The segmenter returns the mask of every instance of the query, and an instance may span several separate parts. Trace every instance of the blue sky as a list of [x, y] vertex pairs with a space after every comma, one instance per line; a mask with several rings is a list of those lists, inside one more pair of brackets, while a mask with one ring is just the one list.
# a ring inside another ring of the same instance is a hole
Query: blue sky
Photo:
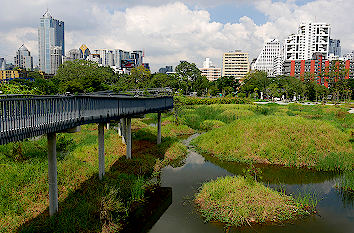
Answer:
[[214, 7], [212, 7], [207, 9], [209, 12], [211, 16], [211, 20], [214, 21], [220, 22], [225, 24], [228, 23], [237, 23], [242, 16], [247, 16], [253, 19], [256, 24], [259, 25], [266, 23], [267, 19], [265, 15], [259, 11], [251, 4], [242, 3], [238, 4], [232, 4], [227, 4], [221, 5]]
[[56, 0], [15, 0], [1, 2], [0, 13], [0, 57], [5, 57], [8, 62], [12, 62], [16, 51], [23, 43], [28, 47], [34, 57], [34, 61], [38, 65], [38, 43], [37, 39], [39, 19], [48, 7], [53, 17], [65, 21], [65, 44], [66, 52], [85, 43], [91, 50], [98, 49], [116, 49], [131, 50], [144, 49], [146, 54], [145, 61], [149, 62], [154, 72], [160, 67], [168, 65], [177, 65], [181, 59], [193, 62], [200, 66], [206, 57], [210, 57], [215, 64], [220, 66], [222, 54], [227, 51], [239, 49], [250, 53], [250, 59], [256, 58], [262, 48], [265, 41], [276, 38], [282, 41], [291, 33], [296, 33], [299, 23], [312, 21], [316, 18], [331, 24], [332, 28], [332, 38], [341, 39], [342, 51], [347, 52], [354, 50], [354, 21], [350, 20], [354, 7], [354, 1], [342, 0], [285, 0], [281, 1], [263, 0], [167, 0]]

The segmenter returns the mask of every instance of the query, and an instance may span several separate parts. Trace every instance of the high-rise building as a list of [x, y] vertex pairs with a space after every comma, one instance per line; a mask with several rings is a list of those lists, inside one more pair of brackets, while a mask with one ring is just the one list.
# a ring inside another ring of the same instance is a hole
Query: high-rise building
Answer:
[[15, 66], [24, 69], [29, 70], [33, 70], [33, 58], [30, 54], [30, 52], [26, 47], [24, 44], [17, 50], [15, 58], [14, 59]]
[[58, 46], [52, 46], [50, 52], [51, 58], [50, 56], [51, 72], [50, 74], [55, 74], [59, 67], [62, 63], [62, 47]]
[[81, 53], [79, 49], [71, 49], [70, 51], [69, 49], [68, 58], [70, 58], [70, 60], [77, 60], [82, 58], [81, 55]]
[[52, 58], [51, 58], [53, 52], [57, 53], [58, 49], [53, 47], [60, 47], [61, 54], [55, 54], [55, 56], [60, 56], [60, 61], [65, 54], [64, 45], [64, 22], [57, 20], [52, 17], [48, 11], [40, 18], [40, 25], [38, 29], [39, 53], [39, 66], [40, 70], [44, 71], [45, 73], [52, 74], [56, 73], [56, 69], [51, 68], [58, 67], [57, 64], [51, 64]]
[[201, 71], [201, 75], [205, 76], [209, 81], [214, 81], [220, 78], [221, 78], [221, 68], [216, 68], [211, 61], [210, 58], [206, 58], [206, 59], [203, 63], [203, 68], [198, 69]]
[[281, 55], [281, 45], [280, 43], [276, 38], [265, 43], [263, 48], [257, 59], [253, 65], [253, 69], [267, 72], [268, 76], [274, 76], [275, 74], [274, 68], [275, 64], [274, 63], [276, 58], [279, 58]]
[[284, 61], [282, 55], [280, 55], [275, 58], [274, 57], [273, 68], [273, 76], [276, 76], [283, 75], [283, 65]]
[[341, 47], [340, 40], [338, 39], [330, 39], [329, 42], [329, 54], [334, 54], [331, 56], [336, 56], [341, 57]]
[[95, 51], [94, 49], [94, 54], [99, 54], [100, 56], [100, 60], [99, 64], [101, 64], [103, 66], [114, 66], [114, 52], [113, 50], [103, 49], [96, 49]]
[[133, 51], [131, 54], [131, 59], [135, 60], [136, 62], [136, 66], [141, 66], [143, 63], [143, 51], [139, 51], [141, 50], [137, 51]]
[[247, 53], [241, 52], [241, 50], [237, 50], [233, 52], [228, 52], [223, 54], [222, 64], [223, 66], [222, 71], [222, 75], [223, 77], [228, 76], [232, 76], [236, 78], [237, 79], [241, 79], [248, 73], [250, 69], [249, 64], [249, 54]]
[[329, 24], [325, 23], [303, 23], [299, 26], [297, 34], [293, 34], [289, 35], [284, 44], [284, 60], [306, 60], [311, 59], [314, 53], [321, 53], [324, 58], [327, 59], [329, 55], [329, 46], [330, 32], [331, 28]]

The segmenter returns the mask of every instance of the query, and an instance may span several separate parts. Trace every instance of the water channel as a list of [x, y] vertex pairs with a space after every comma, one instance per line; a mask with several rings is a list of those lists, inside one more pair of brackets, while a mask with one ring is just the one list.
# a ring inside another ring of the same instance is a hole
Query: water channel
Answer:
[[[280, 185], [286, 189], [286, 193], [294, 195], [299, 192], [312, 192], [316, 193], [318, 199], [317, 214], [297, 221], [280, 225], [267, 225], [226, 229], [221, 223], [205, 223], [193, 204], [193, 198], [199, 187], [205, 182], [224, 176], [241, 174], [245, 164], [219, 162], [208, 156], [204, 157], [190, 147], [183, 166], [174, 168], [170, 166], [163, 169], [161, 176], [161, 186], [172, 187], [172, 204], [150, 230], [151, 233], [175, 233], [201, 232], [205, 233], [210, 232], [296, 232], [326, 233], [328, 232], [345, 233], [354, 233], [354, 194], [342, 193], [334, 187], [336, 182], [340, 178], [340, 174], [324, 172], [320, 172], [304, 169], [281, 168], [274, 166], [262, 166], [262, 176], [265, 183], [272, 187], [276, 187]], [[188, 146], [191, 140], [199, 135], [193, 135], [183, 142]]]

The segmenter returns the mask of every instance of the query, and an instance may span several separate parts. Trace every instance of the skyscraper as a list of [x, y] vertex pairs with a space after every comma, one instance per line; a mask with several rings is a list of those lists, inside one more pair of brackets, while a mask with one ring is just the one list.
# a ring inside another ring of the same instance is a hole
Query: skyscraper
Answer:
[[[57, 68], [59, 64], [51, 64], [51, 61], [56, 61], [64, 56], [65, 52], [64, 47], [64, 22], [57, 20], [52, 17], [48, 11], [40, 18], [40, 25], [38, 29], [39, 54], [39, 64], [40, 70], [44, 71], [45, 73], [52, 74], [56, 73]], [[57, 55], [58, 49], [53, 47], [60, 47], [61, 53]], [[54, 52], [55, 58], [52, 59], [51, 57]]]
[[274, 66], [275, 66], [274, 62], [276, 58], [278, 58], [281, 54], [281, 47], [280, 43], [276, 38], [272, 40], [265, 43], [263, 48], [252, 68], [256, 70], [265, 71], [269, 76], [273, 76], [276, 72], [274, 70]]
[[29, 70], [33, 70], [33, 58], [30, 54], [30, 52], [26, 47], [24, 44], [17, 50], [15, 58], [14, 59], [15, 66], [24, 69]]

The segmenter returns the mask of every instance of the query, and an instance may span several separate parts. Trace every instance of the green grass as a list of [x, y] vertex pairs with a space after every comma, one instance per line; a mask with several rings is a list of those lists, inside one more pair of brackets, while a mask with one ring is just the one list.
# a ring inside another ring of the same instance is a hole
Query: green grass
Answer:
[[234, 177], [227, 176], [227, 177], [217, 179], [203, 184], [199, 191], [195, 197], [195, 203], [206, 221], [216, 221], [221, 222], [229, 226], [238, 226], [262, 223], [281, 222], [288, 220], [296, 219], [302, 216], [311, 214], [314, 211], [313, 204], [308, 205], [310, 199], [302, 198], [296, 199], [281, 192], [278, 192], [267, 187], [262, 184], [255, 181], [251, 182], [242, 176]]
[[103, 181], [98, 181], [98, 160], [97, 125], [85, 125], [80, 132], [73, 134], [58, 134], [58, 177], [59, 213], [55, 216], [55, 220], [49, 217], [48, 209], [47, 154], [46, 148], [47, 142], [45, 137], [33, 141], [29, 140], [21, 143], [9, 144], [0, 147], [0, 232], [22, 231], [27, 232], [49, 231], [64, 232], [95, 232], [119, 230], [124, 226], [124, 220], [129, 213], [131, 206], [135, 206], [145, 198], [145, 190], [155, 185], [149, 181], [154, 175], [154, 166], [164, 160], [163, 166], [180, 162], [181, 158], [186, 154], [186, 147], [178, 141], [186, 135], [192, 134], [194, 130], [185, 125], [177, 125], [167, 120], [171, 114], [163, 114], [162, 141], [161, 145], [156, 145], [156, 127], [149, 126], [138, 118], [132, 122], [133, 136], [133, 155], [131, 160], [125, 160], [125, 146], [115, 130], [105, 130], [105, 158], [106, 174]]
[[320, 120], [311, 120], [296, 116], [259, 116], [259, 117], [237, 120], [221, 128], [212, 130], [196, 139], [192, 142], [203, 151], [210, 153], [218, 159], [228, 161], [247, 162], [251, 161], [257, 163], [276, 164], [288, 166], [315, 168], [321, 170], [348, 170], [352, 169], [354, 164], [352, 146], [349, 134], [342, 131], [326, 121]]

